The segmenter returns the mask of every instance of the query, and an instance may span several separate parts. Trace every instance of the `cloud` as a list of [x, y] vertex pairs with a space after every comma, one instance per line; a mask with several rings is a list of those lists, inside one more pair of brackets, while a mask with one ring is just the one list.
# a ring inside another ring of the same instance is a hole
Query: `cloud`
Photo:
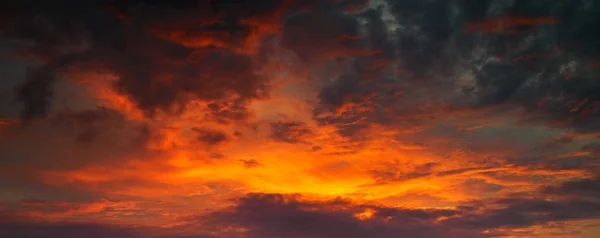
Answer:
[[229, 100], [221, 100], [208, 104], [209, 111], [206, 118], [213, 120], [218, 123], [223, 124], [229, 124], [242, 121], [249, 118], [250, 114], [246, 108], [247, 104], [244, 100], [238, 99], [233, 99]]
[[[172, 111], [181, 107], [191, 100], [217, 101], [235, 96], [242, 102], [264, 96], [266, 79], [257, 73], [260, 67], [251, 55], [242, 53], [237, 50], [238, 46], [210, 44], [199, 47], [192, 47], [157, 36], [150, 29], [158, 27], [168, 32], [178, 30], [177, 20], [183, 18], [188, 22], [196, 21], [198, 25], [211, 24], [211, 19], [206, 19], [202, 16], [190, 15], [199, 19], [189, 19], [189, 8], [194, 4], [168, 4], [163, 8], [157, 8], [161, 3], [133, 4], [124, 7], [130, 12], [126, 21], [119, 20], [107, 7], [95, 2], [89, 5], [83, 5], [76, 1], [63, 1], [59, 3], [34, 5], [23, 2], [12, 5], [13, 14], [8, 16], [4, 37], [14, 38], [23, 42], [31, 41], [35, 44], [31, 47], [25, 46], [20, 50], [49, 64], [33, 71], [37, 75], [22, 87], [19, 100], [35, 102], [41, 107], [48, 103], [34, 97], [49, 98], [52, 85], [59, 66], [88, 71], [105, 72], [115, 75], [118, 79], [114, 84], [114, 89], [130, 97], [138, 107], [151, 115], [155, 110]], [[29, 109], [25, 114], [43, 114], [43, 109], [35, 110]], [[209, 27], [202, 31], [216, 31], [228, 25], [214, 28]], [[217, 20], [221, 16], [215, 13], [211, 13]], [[66, 4], [73, 7], [69, 9], [62, 7]], [[206, 6], [194, 6], [202, 10]], [[51, 58], [57, 58], [56, 62], [50, 61]], [[86, 57], [73, 57], [81, 54]]]
[[214, 129], [206, 128], [202, 128], [197, 127], [191, 129], [197, 133], [198, 133], [198, 137], [197, 137], [199, 141], [209, 146], [215, 146], [223, 143], [229, 140], [229, 137], [224, 133], [220, 131]]
[[[218, 236], [227, 234], [251, 237], [395, 237], [399, 234], [418, 237], [490, 237], [514, 234], [505, 228], [523, 228], [535, 225], [544, 225], [550, 222], [563, 222], [600, 217], [600, 198], [596, 190], [598, 178], [589, 178], [547, 187], [539, 190], [530, 196], [523, 194], [513, 194], [506, 197], [484, 201], [471, 201], [452, 209], [434, 209], [394, 207], [361, 203], [346, 199], [312, 200], [300, 195], [253, 193], [240, 197], [232, 207], [201, 215], [183, 218], [177, 229], [192, 232], [199, 232], [200, 236], [205, 232], [213, 232]], [[10, 235], [18, 234], [25, 237], [40, 228], [35, 234], [42, 234], [46, 237], [62, 234], [75, 234], [82, 230], [103, 227], [104, 231], [94, 235], [122, 234], [134, 237], [147, 237], [132, 234], [142, 234], [156, 228], [149, 227], [141, 229], [109, 227], [99, 225], [77, 224], [64, 224], [3, 222], [0, 231], [11, 231]], [[41, 205], [36, 201], [26, 201], [29, 206]]]
[[253, 159], [250, 159], [246, 160], [241, 160], [245, 168], [251, 168], [264, 166], [257, 160]]
[[525, 227], [553, 222], [569, 221], [585, 219], [596, 218], [600, 216], [600, 198], [593, 187], [599, 182], [597, 178], [565, 182], [559, 185], [549, 186], [538, 191], [533, 197], [518, 196], [495, 200], [493, 204], [488, 203], [485, 207], [480, 207], [476, 206], [471, 208], [484, 209], [474, 213], [466, 213], [462, 217], [451, 218], [446, 221], [449, 225], [484, 229], [505, 228], [514, 228]]
[[110, 109], [101, 108], [81, 111], [66, 111], [56, 114], [45, 120], [32, 122], [27, 125], [17, 123], [5, 126], [0, 131], [0, 139], [1, 143], [0, 150], [5, 156], [2, 165], [9, 167], [47, 169], [70, 169], [92, 164], [98, 164], [122, 161], [132, 157], [141, 156], [146, 149], [146, 144], [150, 139], [147, 125], [126, 120], [121, 113]]
[[43, 66], [29, 71], [27, 76], [28, 76], [27, 82], [19, 88], [15, 99], [24, 103], [24, 108], [21, 117], [26, 120], [32, 119], [33, 117], [44, 116], [47, 112], [50, 105], [49, 98], [52, 98], [52, 86], [56, 80], [57, 70], [69, 63], [73, 57], [68, 56], [61, 59], [57, 59]]
[[[387, 208], [372, 206], [355, 206], [343, 200], [327, 202], [305, 202], [294, 196], [277, 194], [250, 194], [239, 200], [238, 204], [229, 211], [218, 212], [206, 217], [209, 221], [219, 225], [239, 227], [247, 229], [245, 233], [248, 237], [394, 237], [401, 233], [408, 236], [431, 237], [438, 237], [443, 235], [447, 237], [458, 237], [462, 235], [471, 235], [468, 237], [478, 237], [475, 233], [456, 232], [452, 230], [445, 230], [435, 226], [435, 219], [456, 215], [454, 211], [448, 210], [418, 210]], [[357, 215], [366, 211], [373, 212], [372, 217], [362, 221]]]
[[516, 27], [521, 26], [532, 26], [544, 24], [554, 24], [558, 22], [557, 18], [549, 17], [519, 17], [503, 16], [501, 17], [489, 18], [482, 22], [473, 22], [467, 25], [464, 29], [464, 33], [469, 33], [473, 31], [478, 30], [485, 33], [502, 31], [506, 28]]
[[[3, 186], [7, 192], [0, 195], [1, 199], [9, 201], [22, 198], [81, 200], [97, 199], [103, 195], [97, 190], [104, 190], [112, 185], [112, 189], [124, 177], [118, 178], [119, 171], [133, 161], [144, 159], [148, 161], [156, 161], [155, 156], [159, 156], [162, 152], [150, 149], [148, 145], [152, 140], [152, 132], [146, 123], [129, 121], [119, 112], [104, 108], [76, 111], [65, 111], [49, 116], [43, 120], [33, 120], [26, 124], [16, 123], [0, 127], [0, 151], [3, 155], [1, 174]], [[112, 174], [112, 181], [106, 181], [100, 177], [89, 174], [76, 172], [87, 169], [102, 167], [111, 166], [110, 170], [105, 170], [102, 174]], [[138, 180], [130, 180], [130, 184], [149, 184]], [[85, 185], [86, 181], [95, 183], [95, 186]]]
[[241, 228], [248, 237], [394, 237], [398, 234], [419, 237], [492, 237], [499, 234], [508, 235], [512, 233], [498, 229], [513, 228], [522, 228], [534, 225], [543, 225], [549, 222], [561, 222], [600, 217], [600, 198], [595, 191], [598, 179], [586, 179], [549, 187], [538, 191], [534, 197], [530, 198], [520, 195], [513, 195], [509, 197], [485, 202], [475, 201], [459, 206], [455, 209], [413, 209], [397, 207], [389, 207], [355, 203], [341, 199], [326, 201], [318, 201], [308, 200], [298, 195], [268, 194], [249, 194], [239, 199], [237, 204], [231, 208], [202, 217], [193, 218], [215, 226], [229, 226]]
[[28, 238], [41, 237], [48, 238], [77, 237], [104, 238], [118, 237], [121, 238], [145, 238], [149, 237], [170, 238], [214, 238], [215, 236], [205, 234], [185, 235], [179, 235], [153, 236], [140, 232], [139, 228], [110, 225], [106, 225], [90, 223], [73, 223], [65, 222], [59, 223], [37, 222], [20, 221], [18, 222], [6, 222], [0, 223], [0, 236], [8, 238]]
[[590, 179], [585, 179], [567, 182], [562, 184], [558, 186], [550, 186], [544, 189], [545, 193], [567, 196], [580, 197], [584, 198], [586, 197], [594, 199], [600, 198], [600, 193], [595, 189], [600, 183], [600, 178], [588, 178]]
[[528, 227], [534, 225], [545, 224], [549, 222], [557, 222], [596, 218], [600, 215], [600, 205], [598, 201], [579, 199], [552, 201], [543, 199], [509, 199], [498, 201], [499, 205], [504, 205], [505, 207], [498, 209], [491, 209], [482, 214], [474, 215], [466, 215], [460, 218], [451, 218], [446, 222], [451, 225], [483, 229], [508, 228], [519, 228]]
[[[596, 4], [571, 1], [424, 1], [410, 0], [258, 1], [162, 1], [148, 0], [83, 2], [72, 0], [41, 2], [26, 0], [7, 5], [0, 20], [1, 38], [9, 40], [11, 57], [23, 57], [35, 63], [14, 92], [16, 100], [24, 105], [20, 121], [0, 117], [0, 176], [7, 192], [0, 194], [4, 206], [43, 213], [44, 209], [66, 213], [81, 209], [63, 220], [79, 219], [102, 222], [116, 215], [125, 217], [160, 213], [161, 220], [149, 215], [134, 221], [171, 226], [166, 235], [194, 230], [220, 237], [396, 237], [399, 233], [411, 237], [485, 237], [516, 235], [515, 231], [599, 218], [598, 179], [589, 175], [598, 175], [599, 90]], [[27, 237], [26, 225], [52, 236], [79, 234], [71, 223], [12, 224], [5, 226]], [[160, 201], [159, 205], [120, 211], [118, 204], [90, 203], [105, 198], [137, 203]], [[92, 230], [104, 229], [138, 238], [140, 230], [102, 225], [80, 224]], [[72, 86], [90, 98], [71, 97], [65, 91]], [[89, 207], [109, 208], [100, 212], [81, 212]], [[249, 192], [227, 207], [230, 198]], [[282, 114], [292, 115], [293, 120], [279, 120]]]
[[291, 121], [278, 121], [270, 124], [271, 126], [271, 137], [273, 140], [288, 143], [306, 143], [305, 138], [313, 133], [303, 122]]
[[[434, 1], [419, 3], [412, 1], [389, 1], [375, 9], [369, 9], [357, 16], [362, 22], [357, 26], [361, 31], [361, 40], [356, 44], [381, 50], [380, 54], [361, 56], [346, 54], [339, 73], [323, 86], [319, 93], [319, 105], [315, 110], [316, 120], [324, 124], [338, 125], [340, 134], [351, 135], [374, 124], [401, 126], [426, 124], [443, 119], [449, 115], [467, 115], [471, 112], [500, 107], [528, 111], [520, 117], [523, 123], [571, 128], [579, 132], [598, 130], [592, 121], [598, 118], [597, 99], [591, 92], [597, 87], [591, 70], [570, 80], [565, 77], [577, 68], [592, 69], [594, 56], [583, 50], [596, 48], [584, 42], [595, 37], [582, 28], [592, 27], [594, 21], [589, 10], [567, 1], [550, 2], [535, 6], [525, 3], [508, 4], [487, 2], [477, 3], [468, 1], [457, 5], [446, 1]], [[481, 25], [471, 22], [504, 22], [504, 27], [527, 30], [515, 35], [507, 30], [477, 34], [463, 33], [463, 29]], [[557, 38], [548, 31], [562, 32], [566, 35], [575, 34], [579, 37]], [[575, 22], [586, 23], [573, 29]], [[575, 58], [569, 57], [564, 52], [571, 52]]]
[[282, 37], [281, 44], [285, 47], [295, 52], [302, 61], [342, 57], [349, 55], [369, 54], [368, 50], [359, 47], [354, 37], [358, 36], [359, 32], [359, 26], [356, 18], [342, 13], [338, 11], [324, 11], [319, 8], [315, 11], [300, 13], [286, 20]]
[[38, 223], [40, 224], [32, 223], [0, 223], [0, 236], [8, 238], [22, 238], [45, 237], [49, 238], [70, 237], [80, 237], [103, 238], [115, 237], [132, 238], [136, 238], [141, 237], [126, 229], [93, 224], [52, 224]]

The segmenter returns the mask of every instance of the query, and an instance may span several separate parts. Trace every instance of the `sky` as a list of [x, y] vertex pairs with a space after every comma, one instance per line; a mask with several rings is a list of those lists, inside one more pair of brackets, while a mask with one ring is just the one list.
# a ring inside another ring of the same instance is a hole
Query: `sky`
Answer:
[[314, 238], [375, 238], [600, 237], [600, 38], [600, 2], [591, 0], [220, 0], [11, 0], [0, 3], [0, 237], [6, 238]]

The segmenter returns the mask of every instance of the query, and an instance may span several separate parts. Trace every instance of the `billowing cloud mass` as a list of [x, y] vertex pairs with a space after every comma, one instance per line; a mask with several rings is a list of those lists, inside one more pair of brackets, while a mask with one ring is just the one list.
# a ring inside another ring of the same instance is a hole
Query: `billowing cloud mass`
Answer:
[[600, 33], [600, 2], [580, 0], [320, 0], [268, 0], [264, 1], [198, 0], [59, 0], [55, 1], [9, 0], [0, 5], [0, 237], [79, 237], [180, 238], [235, 237], [261, 238], [364, 237], [597, 237], [600, 232]]

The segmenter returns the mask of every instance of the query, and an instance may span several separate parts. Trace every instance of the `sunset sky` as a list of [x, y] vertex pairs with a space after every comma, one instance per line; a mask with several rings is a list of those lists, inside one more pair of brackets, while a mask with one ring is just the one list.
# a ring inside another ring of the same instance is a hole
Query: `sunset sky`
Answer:
[[9, 0], [0, 2], [0, 238], [373, 238], [600, 237], [600, 0], [115, 0]]

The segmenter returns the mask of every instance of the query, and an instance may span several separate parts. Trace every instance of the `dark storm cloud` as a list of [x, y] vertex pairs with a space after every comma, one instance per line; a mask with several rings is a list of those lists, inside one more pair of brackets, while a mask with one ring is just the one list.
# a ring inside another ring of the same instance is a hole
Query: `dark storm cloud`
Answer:
[[[161, 33], [176, 35], [185, 29], [179, 29], [181, 22], [202, 28], [201, 32], [216, 34], [216, 39], [222, 39], [221, 35], [237, 34], [241, 19], [235, 19], [230, 22], [203, 5], [189, 1], [177, 1], [172, 3], [149, 1], [130, 1], [112, 5], [96, 1], [80, 1], [65, 0], [56, 2], [19, 1], [11, 4], [11, 11], [3, 25], [2, 36], [23, 41], [24, 45], [18, 51], [50, 63], [32, 71], [32, 78], [21, 88], [18, 98], [26, 103], [25, 117], [43, 114], [50, 97], [55, 74], [59, 67], [74, 67], [81, 70], [113, 73], [120, 78], [114, 85], [117, 90], [131, 97], [139, 107], [149, 113], [157, 109], [169, 110], [185, 103], [191, 98], [210, 101], [223, 99], [235, 94], [243, 101], [262, 97], [265, 90], [264, 79], [255, 72], [258, 66], [249, 54], [236, 53], [236, 49], [242, 47], [243, 40], [234, 39], [231, 44], [222, 44], [214, 41], [213, 36], [201, 34], [191, 39], [170, 39]], [[259, 12], [250, 11], [245, 13], [249, 19]], [[199, 46], [188, 44], [205, 41], [210, 43]], [[251, 37], [250, 33], [245, 33], [240, 39]], [[73, 59], [72, 55], [82, 55], [86, 56]], [[205, 14], [189, 14], [196, 10]], [[126, 19], [119, 19], [120, 14], [126, 15]], [[224, 33], [220, 31], [232, 26]], [[193, 35], [184, 31], [184, 35]]]
[[291, 121], [278, 121], [270, 124], [271, 126], [271, 139], [282, 142], [289, 143], [306, 143], [304, 138], [312, 133], [303, 122]]
[[388, 1], [391, 13], [399, 24], [410, 29], [406, 30], [397, 29], [398, 38], [396, 44], [401, 63], [405, 69], [409, 70], [416, 78], [422, 78], [428, 75], [430, 71], [447, 72], [450, 62], [445, 53], [452, 35], [458, 26], [456, 20], [452, 17], [450, 7], [452, 3], [449, 1]]
[[[600, 23], [596, 13], [597, 4], [586, 5], [581, 1], [516, 1], [512, 3], [501, 3], [497, 1], [388, 1], [385, 8], [369, 9], [357, 15], [361, 23], [349, 23], [337, 26], [321, 24], [320, 27], [338, 27], [327, 32], [351, 32], [354, 28], [359, 28], [360, 40], [353, 41], [354, 47], [378, 51], [374, 55], [362, 56], [347, 54], [340, 58], [342, 72], [331, 82], [325, 84], [319, 94], [320, 105], [315, 108], [316, 120], [324, 124], [338, 125], [342, 134], [351, 135], [371, 124], [391, 124], [412, 127], [449, 115], [499, 107], [528, 110], [520, 122], [526, 124], [560, 126], [580, 132], [600, 130], [597, 121], [600, 115], [600, 104], [597, 60], [600, 54], [596, 45], [598, 34], [592, 29]], [[352, 110], [339, 114], [340, 107], [350, 104], [361, 104], [372, 110]], [[472, 75], [473, 80], [465, 85], [457, 80], [467, 74]], [[383, 9], [387, 9], [395, 22], [390, 24], [385, 16]], [[474, 25], [481, 26], [481, 31], [465, 31]], [[313, 51], [296, 49], [303, 54], [319, 55]]]
[[291, 17], [286, 20], [281, 42], [282, 46], [292, 50], [298, 55], [301, 60], [306, 61], [315, 60], [320, 58], [343, 57], [354, 52], [359, 49], [354, 38], [358, 36], [359, 26], [356, 18], [338, 11], [329, 11], [322, 9], [318, 10], [299, 14]]
[[490, 53], [503, 56], [500, 62], [489, 62], [479, 70], [474, 70], [477, 77], [478, 91], [476, 95], [479, 106], [506, 104], [529, 109], [532, 113], [528, 121], [538, 123], [559, 122], [578, 131], [599, 130], [593, 121], [598, 120], [599, 110], [592, 105], [599, 100], [597, 92], [599, 84], [594, 78], [595, 72], [589, 72], [571, 77], [571, 71], [579, 71], [579, 69], [565, 69], [566, 65], [576, 63], [578, 68], [585, 68], [598, 58], [598, 54], [589, 54], [597, 47], [590, 44], [590, 40], [597, 38], [596, 33], [590, 31], [593, 25], [600, 23], [599, 19], [593, 14], [595, 6], [586, 9], [582, 1], [551, 1], [535, 3], [531, 1], [516, 1], [512, 7], [502, 14], [524, 17], [543, 17], [556, 19], [555, 23], [544, 26], [528, 26], [523, 34], [493, 33], [483, 36], [480, 41], [492, 43], [486, 48]]
[[[397, 117], [406, 117], [412, 114], [416, 117], [428, 110], [422, 107], [425, 96], [423, 89], [429, 89], [427, 84], [413, 85], [413, 79], [426, 76], [429, 71], [442, 72], [441, 68], [447, 67], [445, 61], [446, 42], [452, 33], [447, 25], [453, 23], [446, 13], [449, 9], [448, 3], [444, 2], [421, 3], [416, 1], [392, 1], [387, 7], [404, 29], [398, 28], [394, 30], [385, 18], [384, 7], [380, 6], [374, 9], [368, 9], [355, 16], [361, 23], [358, 27], [362, 34], [355, 43], [359, 47], [373, 51], [373, 54], [353, 57], [345, 57], [341, 74], [330, 83], [325, 84], [319, 94], [320, 105], [315, 109], [316, 120], [323, 124], [332, 124], [338, 126], [342, 135], [349, 136], [357, 135], [359, 131], [369, 127], [371, 123], [386, 124], [399, 122], [408, 126], [414, 123], [409, 121], [400, 122]], [[411, 94], [402, 95], [406, 91]], [[342, 107], [345, 112], [339, 112]], [[443, 84], [436, 82], [431, 84]], [[430, 89], [430, 93], [436, 92]]]

